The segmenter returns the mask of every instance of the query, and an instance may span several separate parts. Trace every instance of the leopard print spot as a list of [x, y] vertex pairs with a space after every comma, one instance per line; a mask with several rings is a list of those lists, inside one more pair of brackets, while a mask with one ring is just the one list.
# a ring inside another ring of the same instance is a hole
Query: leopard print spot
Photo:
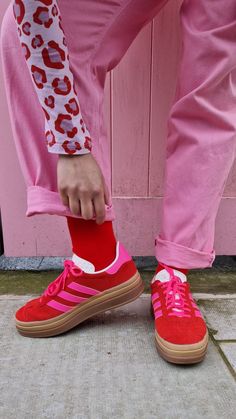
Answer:
[[88, 149], [89, 150], [93, 149], [92, 148], [91, 143], [91, 138], [89, 137], [85, 137], [85, 140], [84, 147]]
[[44, 48], [42, 52], [43, 60], [45, 65], [50, 68], [62, 69], [64, 66], [63, 61], [65, 61], [65, 54], [64, 50], [60, 47], [58, 43], [52, 40], [53, 41], [48, 42], [48, 48]]
[[31, 44], [34, 49], [38, 48], [43, 45], [44, 42], [42, 36], [40, 35], [36, 35], [32, 40]]
[[54, 5], [52, 9], [52, 12], [53, 16], [57, 16], [58, 14], [59, 13], [56, 5]]
[[51, 130], [49, 131], [48, 131], [45, 133], [46, 137], [46, 142], [47, 146], [51, 147], [56, 143], [55, 136]]
[[63, 148], [67, 154], [74, 154], [76, 151], [81, 149], [81, 145], [77, 142], [72, 143], [68, 140], [65, 140], [62, 145]]
[[45, 116], [47, 120], [50, 120], [50, 116], [46, 110], [42, 107], [42, 109], [44, 112]]
[[33, 18], [34, 22], [40, 25], [44, 25], [47, 28], [49, 28], [53, 22], [53, 19], [50, 17], [49, 10], [47, 7], [38, 7], [36, 11], [33, 15]]
[[31, 70], [33, 78], [33, 79], [36, 85], [39, 89], [41, 89], [43, 88], [45, 83], [47, 82], [47, 78], [46, 74], [44, 70], [34, 65], [31, 66]]
[[74, 138], [78, 131], [77, 127], [74, 127], [72, 119], [73, 118], [69, 115], [59, 114], [56, 121], [55, 122], [55, 129], [59, 132], [63, 134], [65, 134], [66, 133], [69, 138]]
[[70, 99], [68, 103], [65, 106], [66, 109], [68, 113], [73, 114], [75, 116], [79, 114], [79, 106], [75, 98], [71, 98], [73, 99]]
[[14, 16], [19, 26], [21, 24], [25, 15], [25, 8], [24, 4], [22, 0], [15, 0], [14, 4], [13, 5], [13, 10]]
[[45, 103], [48, 107], [53, 108], [55, 107], [55, 100], [53, 96], [51, 95], [47, 97], [46, 96], [44, 103], [45, 101]]
[[30, 22], [25, 22], [22, 26], [22, 31], [23, 31], [25, 35], [29, 36], [31, 32], [30, 31], [31, 26]]
[[30, 51], [28, 47], [29, 46], [24, 43], [21, 44], [24, 52], [25, 58], [27, 61], [31, 55]]
[[64, 78], [64, 79], [55, 78], [52, 83], [53, 89], [54, 87], [54, 92], [59, 95], [67, 95], [70, 93], [71, 89], [71, 84], [69, 79], [66, 75]]
[[48, 6], [52, 5], [53, 1], [54, 0], [36, 0], [39, 1], [45, 5]]

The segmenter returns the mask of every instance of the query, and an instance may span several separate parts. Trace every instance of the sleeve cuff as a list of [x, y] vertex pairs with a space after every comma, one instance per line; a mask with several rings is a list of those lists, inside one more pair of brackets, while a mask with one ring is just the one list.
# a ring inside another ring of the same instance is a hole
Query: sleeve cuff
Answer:
[[73, 143], [70, 143], [69, 141], [67, 142], [62, 143], [64, 144], [57, 143], [50, 145], [47, 144], [47, 148], [49, 153], [59, 154], [68, 155], [80, 155], [87, 154], [91, 152], [91, 145], [89, 148], [83, 147], [78, 143], [77, 142]]

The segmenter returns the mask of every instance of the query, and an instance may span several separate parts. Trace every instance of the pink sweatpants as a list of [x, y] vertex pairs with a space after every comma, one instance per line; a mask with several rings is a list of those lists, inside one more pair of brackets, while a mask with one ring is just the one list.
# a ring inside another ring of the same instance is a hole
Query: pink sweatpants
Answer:
[[[165, 173], [163, 206], [161, 230], [156, 237], [155, 250], [157, 259], [169, 265], [190, 268], [211, 267], [215, 258], [214, 243], [215, 219], [226, 181], [235, 157], [236, 108], [235, 93], [236, 69], [236, 9], [234, 0], [184, 0], [181, 10], [181, 19], [183, 38], [183, 51], [175, 102], [170, 112]], [[84, 120], [90, 132], [93, 144], [92, 151], [101, 167], [111, 195], [111, 178], [108, 143], [103, 114], [104, 84], [107, 72], [117, 65], [142, 27], [152, 19], [165, 4], [167, 0], [58, 0], [70, 58], [70, 65], [74, 76]], [[18, 37], [17, 28], [10, 4], [4, 17], [1, 34], [1, 50], [7, 97], [15, 144], [27, 188], [27, 216], [43, 213], [74, 216], [62, 203], [57, 190], [56, 166], [58, 155], [47, 151], [44, 132], [45, 121], [38, 98], [34, 89]], [[115, 217], [112, 202], [106, 209], [106, 219], [112, 221]]]

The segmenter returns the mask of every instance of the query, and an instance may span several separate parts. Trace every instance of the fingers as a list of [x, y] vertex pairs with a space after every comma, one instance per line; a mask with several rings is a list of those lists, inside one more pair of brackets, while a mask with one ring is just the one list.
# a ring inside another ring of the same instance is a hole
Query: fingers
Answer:
[[71, 211], [74, 215], [78, 215], [80, 212], [80, 203], [78, 198], [77, 195], [73, 194], [70, 194], [68, 197], [69, 203], [68, 207], [69, 206]]
[[87, 196], [80, 197], [80, 201], [78, 196], [74, 195], [73, 196], [69, 196], [69, 205], [72, 213], [75, 215], [81, 214], [82, 218], [86, 220], [90, 220], [94, 218], [94, 212], [97, 224], [102, 224], [105, 220], [106, 211], [105, 210], [105, 206], [104, 195], [102, 191], [101, 193], [96, 195], [92, 201], [91, 197]]
[[105, 204], [109, 206], [111, 204], [110, 201], [110, 197], [108, 188], [105, 182], [104, 184], [104, 196]]
[[110, 196], [109, 190], [107, 186], [106, 182], [103, 175], [102, 174], [103, 182], [104, 192], [104, 196], [105, 204], [109, 206], [111, 205]]
[[87, 191], [79, 192], [72, 188], [66, 192], [63, 188], [59, 190], [62, 202], [65, 206], [69, 207], [72, 214], [77, 215], [81, 215], [85, 220], [89, 220], [94, 218], [94, 212], [97, 224], [101, 224], [105, 221], [106, 213], [105, 204], [109, 205], [109, 192], [105, 183], [104, 185], [104, 189], [102, 188], [98, 190], [92, 194]]
[[81, 217], [82, 216], [85, 220], [89, 220], [92, 219], [94, 214], [93, 205], [91, 198], [88, 196], [84, 196], [80, 197]]
[[63, 190], [58, 188], [60, 197], [62, 202], [65, 206], [69, 207], [69, 198], [66, 192], [66, 191]]
[[96, 223], [98, 224], [102, 224], [105, 220], [105, 206], [104, 195], [105, 194], [101, 193], [100, 194], [94, 197], [93, 202], [95, 212], [96, 216]]

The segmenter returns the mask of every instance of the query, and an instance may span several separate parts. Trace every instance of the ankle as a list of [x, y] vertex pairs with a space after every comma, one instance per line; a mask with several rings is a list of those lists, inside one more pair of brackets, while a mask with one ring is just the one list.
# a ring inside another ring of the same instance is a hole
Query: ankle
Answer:
[[[170, 268], [177, 270], [181, 272], [186, 275], [188, 274], [189, 270], [190, 269], [184, 268], [173, 266], [166, 264], [165, 265], [166, 265]], [[164, 266], [162, 266], [162, 264], [159, 260], [158, 263], [156, 270], [156, 274], [157, 273], [163, 269], [164, 269]]]
[[72, 243], [72, 251], [79, 257], [88, 261], [94, 265], [96, 271], [101, 270], [105, 268], [112, 263], [116, 255], [116, 245], [117, 241], [113, 229], [112, 221], [106, 221], [98, 226], [95, 220], [86, 220], [79, 218], [67, 217], [67, 221]]

